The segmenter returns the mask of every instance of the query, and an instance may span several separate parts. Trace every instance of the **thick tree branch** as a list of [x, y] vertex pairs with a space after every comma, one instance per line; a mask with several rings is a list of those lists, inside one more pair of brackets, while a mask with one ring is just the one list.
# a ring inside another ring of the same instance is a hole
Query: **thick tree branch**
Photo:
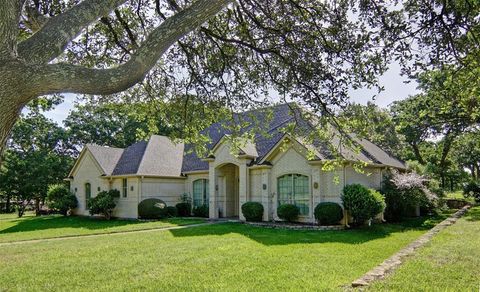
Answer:
[[49, 20], [42, 29], [18, 45], [18, 55], [29, 63], [46, 63], [56, 58], [64, 51], [66, 47], [75, 37], [79, 35], [84, 28], [101, 17], [106, 15], [120, 5], [127, 1], [125, 0], [84, 0], [84, 1], [65, 12]]
[[125, 90], [142, 80], [148, 72], [167, 49], [186, 34], [197, 28], [204, 22], [218, 13], [233, 0], [200, 0], [166, 20], [150, 34], [142, 45], [127, 63], [111, 69], [91, 69], [63, 63], [38, 66], [31, 66], [34, 77], [29, 85], [32, 89], [36, 89], [38, 95], [62, 92], [68, 92], [90, 94], [110, 94]]
[[24, 0], [2, 0], [0, 3], [0, 35], [2, 38], [0, 41], [0, 60], [4, 60], [10, 58], [15, 58], [17, 53], [18, 22], [19, 22], [21, 10], [24, 4]]

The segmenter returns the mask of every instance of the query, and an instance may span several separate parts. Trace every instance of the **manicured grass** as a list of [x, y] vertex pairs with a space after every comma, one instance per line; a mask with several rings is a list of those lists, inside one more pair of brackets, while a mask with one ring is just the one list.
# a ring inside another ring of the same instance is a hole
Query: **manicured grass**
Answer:
[[148, 222], [133, 220], [107, 220], [76, 216], [68, 217], [57, 215], [34, 217], [36, 216], [28, 216], [20, 218], [16, 218], [11, 214], [0, 214], [0, 242], [6, 242], [69, 236], [118, 232], [125, 231], [146, 229], [159, 228], [200, 223], [205, 222], [203, 219], [187, 219], [175, 218]]
[[417, 255], [411, 258], [393, 274], [383, 281], [376, 282], [371, 288], [371, 290], [392, 291], [478, 291], [480, 286], [480, 207], [474, 207], [466, 215], [455, 224], [442, 231], [433, 238], [432, 241], [419, 251]]
[[458, 191], [449, 192], [448, 191], [445, 195], [446, 198], [459, 199], [465, 199], [464, 194], [463, 196], [463, 191], [461, 190], [456, 190]]
[[433, 226], [440, 218], [411, 220], [403, 224], [384, 224], [358, 230], [332, 231], [300, 231], [269, 229], [236, 223], [227, 223], [182, 229], [136, 234], [70, 239], [51, 242], [41, 242], [3, 246], [0, 250], [0, 282], [3, 290], [101, 290], [201, 291], [206, 290], [225, 291], [340, 290]]

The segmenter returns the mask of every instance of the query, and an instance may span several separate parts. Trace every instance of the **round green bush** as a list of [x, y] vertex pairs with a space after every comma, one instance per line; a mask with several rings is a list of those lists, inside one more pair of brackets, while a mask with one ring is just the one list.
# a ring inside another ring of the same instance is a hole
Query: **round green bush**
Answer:
[[331, 225], [338, 224], [339, 222], [343, 217], [343, 211], [342, 207], [338, 204], [333, 202], [324, 202], [320, 203], [316, 206], [314, 211], [314, 215], [316, 219], [319, 223], [321, 225]]
[[191, 204], [187, 202], [182, 202], [177, 204], [176, 203], [177, 212], [178, 216], [183, 217], [187, 217], [191, 215]]
[[463, 194], [465, 198], [473, 198], [476, 200], [474, 201], [480, 202], [480, 184], [479, 182], [471, 181], [469, 182], [463, 186]]
[[344, 186], [342, 197], [343, 204], [345, 208], [350, 214], [353, 218], [354, 224], [358, 226], [364, 224], [366, 220], [372, 219], [378, 214], [382, 212], [385, 208], [385, 201], [383, 196], [377, 191], [369, 189], [362, 185], [358, 184], [353, 184]]
[[78, 203], [75, 195], [69, 191], [67, 187], [63, 185], [57, 184], [59, 185], [50, 185], [47, 194], [47, 203], [50, 208], [54, 209], [60, 213], [65, 216], [67, 215], [69, 210], [76, 208]]
[[278, 217], [288, 222], [293, 222], [297, 220], [300, 213], [300, 209], [296, 206], [292, 204], [282, 204], [284, 205], [280, 205], [277, 209], [277, 213]]
[[170, 217], [177, 217], [178, 213], [177, 208], [174, 206], [167, 206], [167, 215]]
[[252, 222], [258, 221], [262, 221], [264, 209], [262, 204], [258, 202], [246, 202], [241, 206], [242, 213], [247, 221], [254, 221]]
[[208, 205], [204, 204], [205, 205], [198, 206], [193, 208], [193, 215], [196, 217], [203, 217], [208, 218], [209, 216], [209, 210]]
[[90, 215], [100, 214], [104, 216], [108, 220], [112, 217], [114, 209], [116, 205], [116, 199], [120, 197], [120, 193], [117, 189], [107, 191], [103, 191], [99, 193], [94, 197], [89, 199], [87, 202], [87, 206], [89, 210]]
[[150, 198], [144, 200], [139, 203], [138, 208], [138, 214], [140, 218], [145, 219], [159, 219], [166, 218], [168, 215], [167, 206], [165, 202], [159, 199], [155, 198]]

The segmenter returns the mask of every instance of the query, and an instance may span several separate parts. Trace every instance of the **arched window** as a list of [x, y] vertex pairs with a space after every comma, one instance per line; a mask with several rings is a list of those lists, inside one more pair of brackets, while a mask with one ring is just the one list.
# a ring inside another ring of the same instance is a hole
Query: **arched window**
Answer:
[[85, 186], [85, 198], [86, 206], [88, 201], [91, 197], [91, 185], [90, 183], [86, 183]]
[[193, 207], [196, 207], [209, 204], [209, 183], [208, 179], [198, 179], [193, 182]]
[[281, 176], [277, 179], [278, 185], [278, 205], [287, 204], [292, 204], [296, 206], [300, 209], [300, 215], [308, 215], [309, 213], [310, 198], [309, 185], [309, 181], [308, 177], [303, 175], [297, 174], [289, 174]]

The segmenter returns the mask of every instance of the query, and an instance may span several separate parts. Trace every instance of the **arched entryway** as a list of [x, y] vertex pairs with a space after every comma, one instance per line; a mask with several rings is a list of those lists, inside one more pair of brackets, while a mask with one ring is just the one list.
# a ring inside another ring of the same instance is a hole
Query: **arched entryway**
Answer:
[[217, 204], [219, 212], [219, 217], [238, 217], [239, 215], [240, 204], [239, 197], [239, 167], [232, 163], [227, 163], [216, 168], [218, 190], [217, 191]]

